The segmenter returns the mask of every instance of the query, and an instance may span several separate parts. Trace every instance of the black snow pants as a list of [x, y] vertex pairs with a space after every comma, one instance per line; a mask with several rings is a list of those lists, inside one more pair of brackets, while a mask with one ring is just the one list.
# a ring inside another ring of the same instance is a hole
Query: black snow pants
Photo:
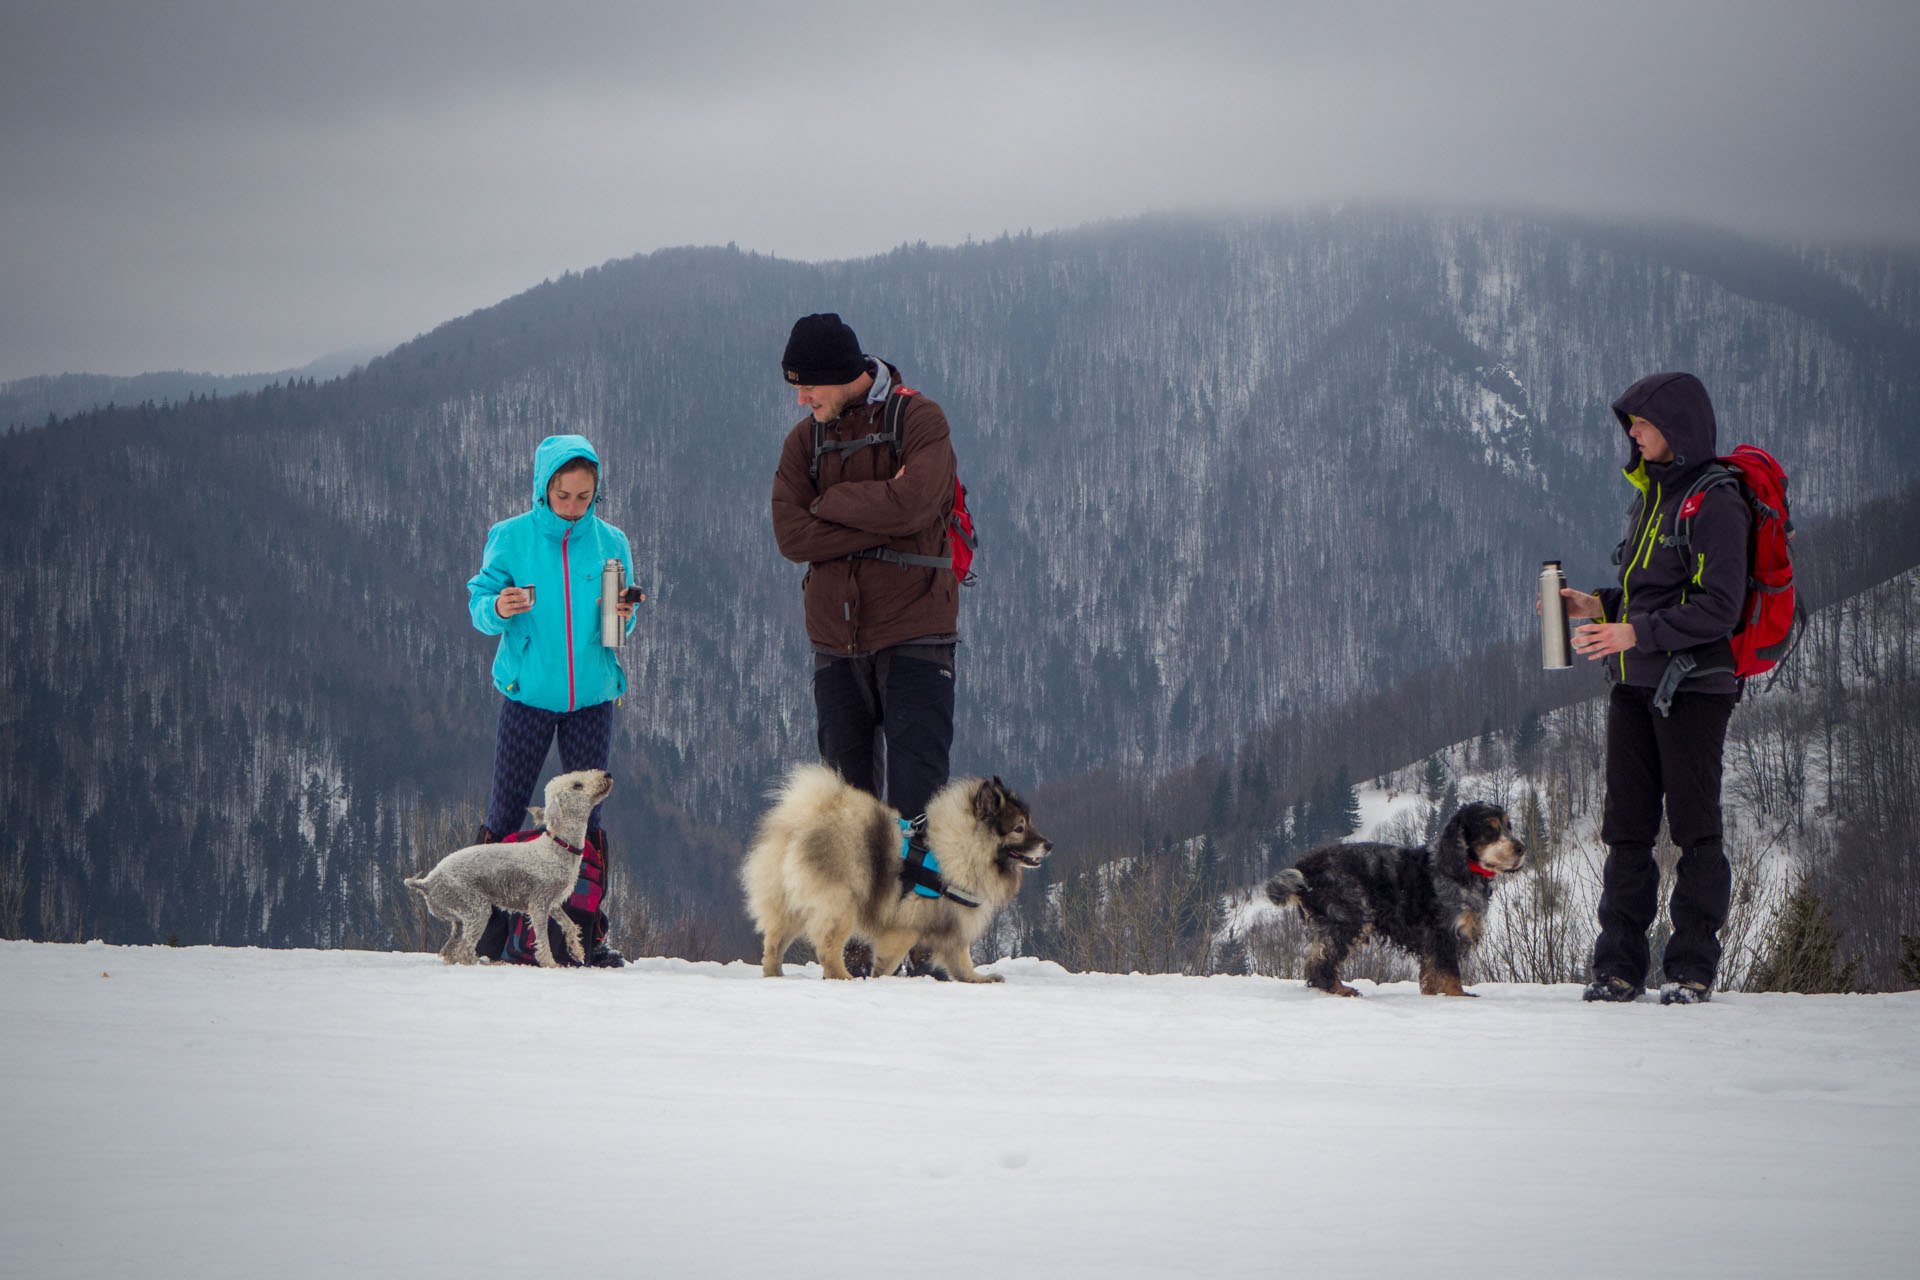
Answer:
[[1664, 806], [1670, 838], [1681, 851], [1669, 911], [1674, 928], [1661, 962], [1666, 981], [1714, 982], [1721, 950], [1718, 934], [1729, 910], [1731, 878], [1723, 848], [1720, 801], [1724, 739], [1738, 694], [1678, 693], [1664, 718], [1652, 705], [1653, 689], [1616, 684], [1609, 699], [1606, 750], [1606, 794], [1601, 835], [1608, 847], [1593, 964], [1595, 978], [1620, 977], [1638, 986], [1646, 982], [1651, 961], [1648, 933], [1658, 914], [1659, 869], [1652, 855]]
[[904, 645], [851, 657], [816, 655], [813, 682], [820, 758], [853, 785], [880, 797], [908, 819], [923, 814], [930, 798], [947, 782], [954, 727], [954, 645]]

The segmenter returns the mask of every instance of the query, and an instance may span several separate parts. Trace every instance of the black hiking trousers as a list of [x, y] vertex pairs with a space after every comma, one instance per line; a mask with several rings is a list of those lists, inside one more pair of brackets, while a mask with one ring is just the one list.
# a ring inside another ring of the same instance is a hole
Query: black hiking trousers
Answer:
[[817, 739], [821, 759], [853, 785], [881, 798], [908, 819], [923, 814], [930, 798], [947, 782], [954, 729], [954, 645], [904, 645], [846, 658], [816, 654], [813, 687], [817, 716]]
[[1729, 909], [1731, 876], [1723, 850], [1720, 800], [1724, 740], [1738, 694], [1676, 693], [1667, 717], [1652, 707], [1653, 689], [1616, 684], [1609, 697], [1606, 750], [1606, 794], [1601, 835], [1608, 848], [1592, 970], [1595, 978], [1620, 977], [1640, 987], [1647, 982], [1651, 958], [1648, 931], [1657, 917], [1660, 872], [1652, 854], [1664, 808], [1670, 837], [1681, 850], [1669, 909], [1673, 930], [1661, 962], [1666, 981], [1714, 982], [1721, 950], [1718, 934]]

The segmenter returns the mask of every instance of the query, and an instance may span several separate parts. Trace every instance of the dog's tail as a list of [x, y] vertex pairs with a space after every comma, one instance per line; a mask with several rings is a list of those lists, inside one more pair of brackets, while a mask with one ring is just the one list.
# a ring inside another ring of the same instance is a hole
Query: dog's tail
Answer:
[[418, 890], [424, 894], [427, 889], [427, 876], [411, 877], [405, 879], [403, 883], [407, 886]]
[[1265, 886], [1266, 895], [1276, 905], [1285, 908], [1299, 903], [1306, 888], [1306, 879], [1298, 869], [1290, 868], [1273, 876]]
[[771, 796], [779, 806], [793, 806], [807, 813], [821, 812], [832, 800], [846, 793], [847, 785], [833, 769], [819, 763], [810, 763], [797, 766], [790, 770]]

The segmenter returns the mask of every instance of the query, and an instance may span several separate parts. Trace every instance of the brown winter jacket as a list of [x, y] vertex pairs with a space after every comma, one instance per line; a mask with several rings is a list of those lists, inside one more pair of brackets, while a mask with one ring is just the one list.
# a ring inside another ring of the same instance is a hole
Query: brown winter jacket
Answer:
[[[810, 416], [797, 423], [785, 440], [771, 495], [772, 522], [779, 549], [788, 560], [810, 564], [802, 584], [806, 629], [815, 651], [844, 655], [869, 652], [909, 642], [953, 642], [957, 637], [957, 582], [951, 569], [902, 565], [849, 555], [873, 546], [942, 559], [948, 555], [947, 520], [953, 504], [956, 469], [946, 418], [937, 403], [917, 393], [910, 398], [904, 418], [902, 455], [883, 443], [848, 454], [822, 453], [817, 484], [809, 477], [814, 423]], [[850, 407], [825, 428], [827, 441], [848, 441], [884, 431], [884, 402], [869, 401]], [[899, 373], [888, 365], [889, 386], [899, 386]]]

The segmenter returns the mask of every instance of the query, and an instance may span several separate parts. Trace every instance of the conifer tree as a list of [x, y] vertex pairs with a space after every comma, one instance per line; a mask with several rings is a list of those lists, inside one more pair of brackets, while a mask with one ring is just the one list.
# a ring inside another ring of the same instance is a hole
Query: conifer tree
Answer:
[[1523, 772], [1532, 773], [1535, 767], [1537, 755], [1545, 736], [1545, 730], [1537, 710], [1530, 707], [1515, 733], [1513, 741], [1514, 765]]
[[1785, 991], [1812, 994], [1843, 992], [1855, 989], [1860, 959], [1856, 956], [1840, 961], [1840, 931], [1834, 923], [1830, 906], [1804, 881], [1795, 891], [1782, 914], [1773, 939], [1772, 950], [1755, 976], [1754, 987], [1763, 991]]
[[1546, 858], [1549, 851], [1549, 837], [1538, 792], [1529, 786], [1522, 806], [1519, 836], [1532, 858], [1537, 860]]
[[1332, 796], [1336, 818], [1330, 835], [1334, 839], [1343, 839], [1358, 831], [1362, 824], [1362, 815], [1356, 787], [1351, 778], [1347, 766], [1343, 764], [1336, 774]]

